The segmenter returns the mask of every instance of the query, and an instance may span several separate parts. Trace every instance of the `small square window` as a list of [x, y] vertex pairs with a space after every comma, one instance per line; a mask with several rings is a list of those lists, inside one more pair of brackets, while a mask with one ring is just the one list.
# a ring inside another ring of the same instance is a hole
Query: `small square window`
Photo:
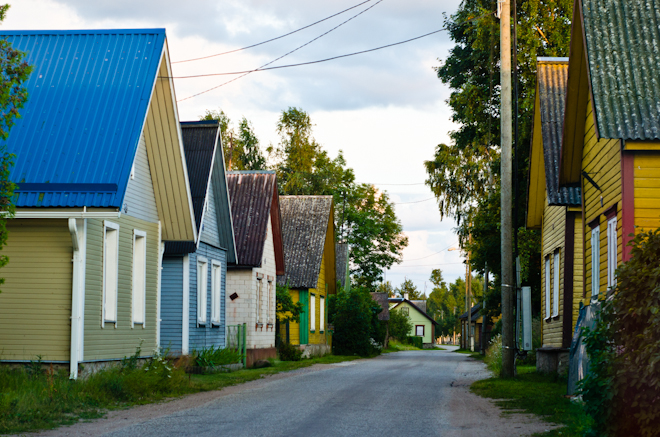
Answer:
[[423, 325], [416, 325], [415, 328], [415, 335], [421, 337], [425, 336], [424, 335], [424, 330], [425, 326]]

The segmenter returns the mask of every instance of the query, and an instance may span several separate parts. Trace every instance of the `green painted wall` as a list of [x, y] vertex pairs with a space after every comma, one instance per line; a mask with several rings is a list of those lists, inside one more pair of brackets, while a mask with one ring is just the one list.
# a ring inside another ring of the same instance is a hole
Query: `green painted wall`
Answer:
[[403, 302], [397, 306], [393, 311], [398, 311], [404, 308], [408, 308], [409, 317], [413, 324], [413, 328], [409, 336], [415, 336], [415, 325], [424, 325], [424, 332], [423, 343], [433, 343], [432, 332], [432, 322], [422, 314], [415, 308], [411, 307], [407, 302]]
[[[144, 221], [123, 214], [119, 219], [108, 220], [119, 225], [119, 269], [117, 325], [107, 323], [102, 327], [102, 308], [103, 248], [103, 220], [87, 219], [87, 252], [85, 294], [84, 335], [84, 361], [114, 359], [119, 359], [133, 354], [141, 343], [142, 356], [151, 356], [156, 346], [156, 335], [158, 252], [158, 224]], [[146, 318], [144, 327], [140, 325], [131, 326], [133, 229], [145, 231], [147, 235], [146, 296]]]
[[7, 245], [2, 249], [2, 255], [9, 256], [9, 264], [0, 270], [0, 277], [5, 278], [5, 282], [0, 288], [0, 360], [35, 360], [39, 355], [43, 361], [68, 361], [70, 357], [70, 330], [72, 277], [72, 242], [66, 220], [15, 219], [9, 221], [7, 225], [9, 236]]

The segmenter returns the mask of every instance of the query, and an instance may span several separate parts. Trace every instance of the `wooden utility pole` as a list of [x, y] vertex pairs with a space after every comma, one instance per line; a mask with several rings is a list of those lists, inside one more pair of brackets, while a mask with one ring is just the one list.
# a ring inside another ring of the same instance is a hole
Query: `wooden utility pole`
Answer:
[[[467, 319], [467, 343], [466, 348], [473, 351], [473, 334], [471, 328], [471, 321], [472, 323], [471, 314], [472, 303], [471, 296], [471, 279], [470, 256], [470, 252], [466, 250], [466, 282], [465, 280], [466, 288], [466, 297]], [[470, 240], [471, 243], [471, 237]]]
[[500, 11], [501, 65], [501, 204], [501, 252], [502, 286], [501, 290], [502, 298], [502, 377], [514, 377], [514, 369], [513, 298], [515, 279], [513, 273], [512, 205], [512, 86], [510, 0], [498, 0], [501, 6]]

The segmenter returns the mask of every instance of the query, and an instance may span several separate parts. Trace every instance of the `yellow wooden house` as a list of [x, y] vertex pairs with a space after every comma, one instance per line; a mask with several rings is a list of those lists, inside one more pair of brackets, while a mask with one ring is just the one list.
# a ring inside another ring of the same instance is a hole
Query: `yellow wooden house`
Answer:
[[288, 285], [293, 301], [303, 303], [303, 313], [300, 318], [300, 323], [288, 323], [281, 330], [282, 340], [301, 347], [305, 356], [320, 355], [330, 352], [331, 336], [328, 331], [327, 314], [328, 309], [327, 298], [336, 293], [336, 270], [333, 196], [280, 196], [280, 205], [282, 220], [282, 237], [284, 250], [285, 274], [277, 276], [277, 281], [280, 286]]
[[655, 14], [647, 11], [642, 3], [617, 1], [575, 0], [571, 41], [566, 105], [560, 162], [559, 182], [561, 186], [581, 188], [582, 192], [582, 233], [584, 248], [584, 280], [583, 297], [592, 303], [603, 297], [616, 283], [615, 269], [631, 256], [627, 243], [635, 231], [660, 227], [660, 70], [656, 67], [659, 56], [657, 46], [660, 41]]
[[541, 313], [542, 317], [542, 347], [537, 350], [537, 365], [541, 371], [555, 371], [566, 366], [573, 332], [577, 319], [580, 304], [583, 300], [583, 254], [581, 188], [576, 186], [559, 187], [559, 163], [568, 71], [568, 58], [537, 58], [537, 83], [530, 160], [530, 167], [526, 225], [530, 229], [540, 229], [542, 233], [541, 253], [542, 281]]

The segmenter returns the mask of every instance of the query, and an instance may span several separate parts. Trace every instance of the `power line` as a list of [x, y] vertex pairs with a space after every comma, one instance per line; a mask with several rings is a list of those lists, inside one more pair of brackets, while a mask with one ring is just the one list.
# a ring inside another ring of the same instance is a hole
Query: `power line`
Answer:
[[[308, 45], [335, 30], [345, 24], [374, 7], [384, 0], [378, 0], [376, 3], [365, 9], [322, 34], [304, 44], [269, 62], [254, 70], [244, 72], [241, 76], [237, 77], [222, 84], [193, 95], [180, 100], [178, 101], [183, 101], [209, 92], [248, 75], [249, 74], [255, 71], [260, 71], [277, 68], [278, 67], [263, 68], [287, 56]], [[199, 75], [195, 77], [213, 76], [217, 74], [210, 74], [208, 75]], [[182, 78], [187, 78], [195, 76], [190, 76], [186, 77], [179, 77]]]
[[351, 10], [371, 1], [373, 0], [367, 0], [358, 4], [334, 14], [308, 25], [293, 31], [277, 37], [241, 48], [228, 51], [212, 55], [202, 57], [179, 61], [172, 62], [172, 64], [182, 63], [196, 61], [210, 58], [245, 50], [265, 44], [285, 37], [291, 35], [308, 28]]
[[424, 257], [413, 259], [404, 259], [403, 262], [410, 261], [415, 261], [425, 259], [436, 255], [446, 251], [448, 249], [458, 243], [456, 242], [455, 242], [445, 248], [440, 250], [441, 251], [436, 252]]
[[[435, 267], [448, 265], [452, 265], [465, 264], [462, 262], [459, 262], [455, 263], [443, 263], [424, 265], [398, 265], [395, 267], [399, 268], [420, 267]], [[391, 267], [389, 270], [393, 269]]]
[[407, 202], [394, 202], [395, 205], [409, 204], [420, 203], [435, 199], [435, 197], [431, 197], [433, 198], [429, 198], [417, 201]]
[[404, 186], [421, 185], [425, 185], [425, 183], [404, 183], [400, 184], [390, 183], [367, 183], [365, 184], [376, 185], [396, 186]]

